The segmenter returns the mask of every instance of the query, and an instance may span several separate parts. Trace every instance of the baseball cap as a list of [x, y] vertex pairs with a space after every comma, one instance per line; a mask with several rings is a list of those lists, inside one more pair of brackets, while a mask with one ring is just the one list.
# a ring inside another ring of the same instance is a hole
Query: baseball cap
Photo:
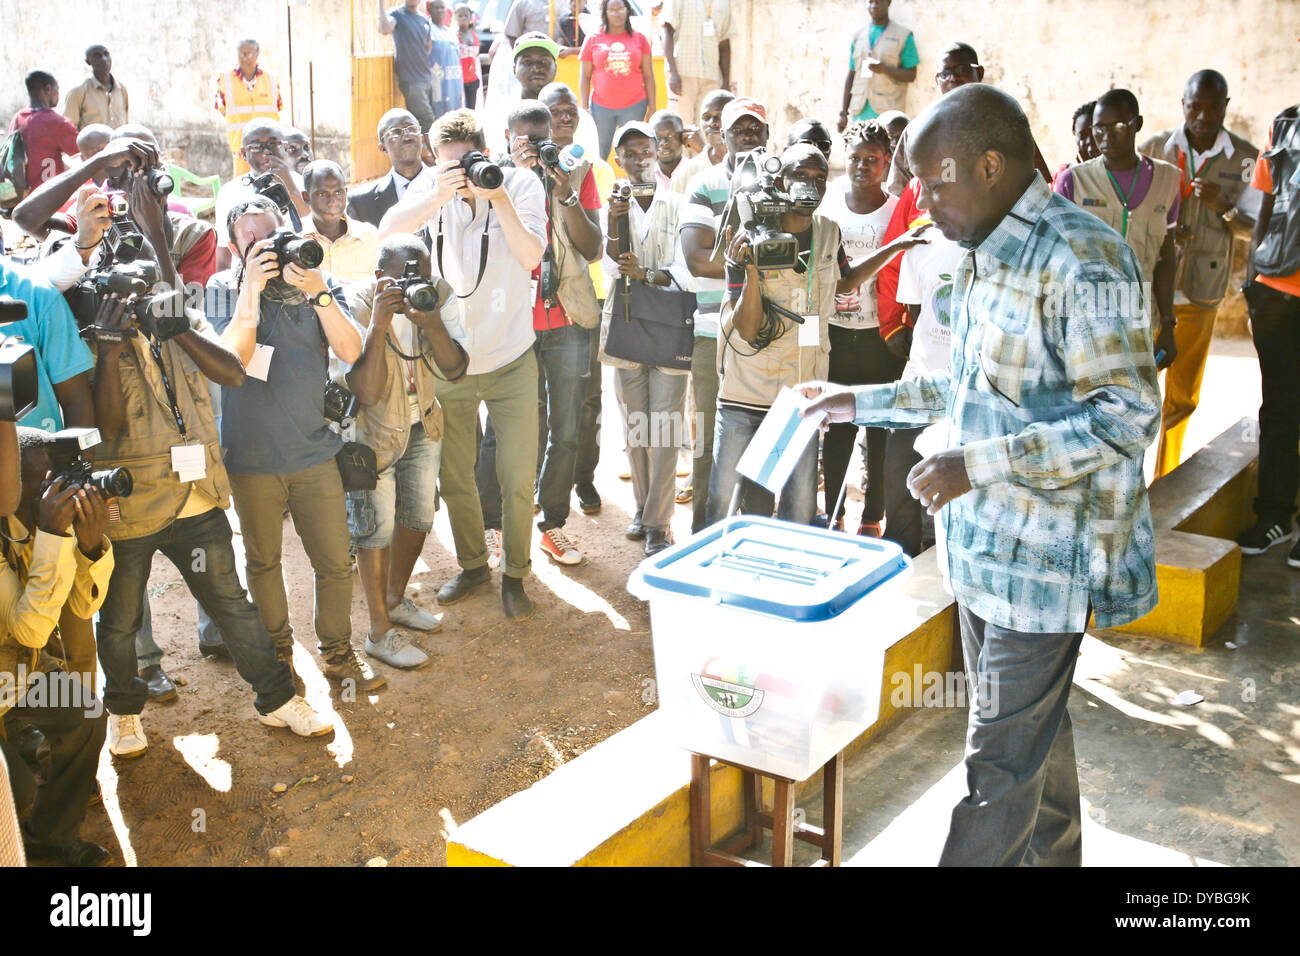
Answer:
[[536, 31], [523, 34], [516, 40], [513, 51], [513, 56], [517, 58], [525, 49], [536, 48], [545, 49], [552, 57], [558, 59], [559, 47], [554, 41], [544, 34]]
[[618, 147], [625, 136], [630, 133], [634, 132], [639, 133], [647, 137], [653, 143], [656, 139], [654, 131], [650, 125], [641, 121], [633, 121], [627, 123], [620, 127], [614, 135], [612, 144], [614, 148]]
[[757, 100], [747, 97], [738, 97], [727, 103], [723, 110], [721, 118], [721, 124], [724, 131], [729, 130], [736, 121], [743, 116], [752, 116], [766, 125], [768, 121], [766, 107]]

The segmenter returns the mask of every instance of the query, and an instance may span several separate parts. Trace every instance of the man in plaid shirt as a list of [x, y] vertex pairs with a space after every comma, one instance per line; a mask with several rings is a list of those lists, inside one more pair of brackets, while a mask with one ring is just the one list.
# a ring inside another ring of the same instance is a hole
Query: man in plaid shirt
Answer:
[[1067, 700], [1078, 649], [1091, 611], [1099, 628], [1124, 624], [1150, 611], [1157, 601], [1152, 527], [1141, 457], [1158, 432], [1160, 406], [1148, 311], [1136, 259], [1117, 232], [1053, 194], [1034, 168], [1034, 146], [1027, 119], [1013, 98], [976, 83], [951, 92], [909, 127], [908, 159], [922, 183], [919, 203], [943, 234], [966, 247], [954, 279], [952, 368], [908, 381], [836, 391], [805, 385], [805, 394], [820, 398], [804, 413], [835, 421], [903, 427], [946, 421], [948, 449], [918, 463], [908, 477], [909, 489], [946, 529], [952, 588], [959, 606], [962, 644], [972, 691], [966, 758], [969, 794], [955, 809], [941, 865], [1078, 865], [1081, 859], [1079, 790]]

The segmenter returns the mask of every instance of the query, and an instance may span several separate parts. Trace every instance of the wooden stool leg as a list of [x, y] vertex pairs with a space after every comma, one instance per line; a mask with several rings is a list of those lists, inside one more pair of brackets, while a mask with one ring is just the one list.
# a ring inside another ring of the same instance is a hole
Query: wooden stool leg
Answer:
[[692, 764], [690, 798], [691, 862], [692, 866], [704, 866], [706, 852], [711, 844], [710, 757], [692, 753], [691, 758]]
[[835, 755], [824, 767], [823, 828], [823, 835], [822, 857], [833, 867], [841, 866], [842, 842], [843, 790], [843, 751]]
[[794, 824], [793, 818], [794, 804], [794, 790], [792, 781], [777, 777], [774, 781], [775, 797], [772, 815], [773, 825], [773, 867], [789, 867], [793, 865]]
[[743, 771], [742, 776], [745, 827], [748, 831], [750, 848], [756, 846], [761, 842], [763, 834], [763, 826], [760, 816], [762, 803], [761, 796], [761, 779], [758, 774], [750, 771]]

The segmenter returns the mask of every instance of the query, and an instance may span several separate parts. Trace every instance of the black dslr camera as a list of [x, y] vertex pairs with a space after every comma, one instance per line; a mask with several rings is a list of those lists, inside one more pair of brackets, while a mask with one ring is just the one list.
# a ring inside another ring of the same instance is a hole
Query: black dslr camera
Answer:
[[125, 195], [113, 195], [110, 200], [112, 221], [104, 237], [104, 245], [111, 258], [120, 262], [132, 262], [144, 255], [144, 239], [129, 214], [129, 203]]
[[340, 425], [344, 425], [351, 420], [355, 420], [360, 408], [360, 399], [345, 387], [333, 381], [325, 383], [324, 394], [324, 412], [325, 418]]
[[174, 180], [164, 168], [151, 168], [142, 173], [148, 187], [155, 196], [162, 198], [171, 194], [175, 188]]
[[798, 243], [796, 237], [781, 228], [781, 219], [784, 214], [795, 209], [811, 211], [819, 206], [820, 198], [815, 187], [806, 183], [793, 182], [783, 191], [778, 182], [781, 165], [780, 159], [760, 148], [745, 155], [737, 165], [733, 179], [729, 207], [724, 216], [724, 222], [735, 220], [748, 238], [756, 267], [761, 270], [782, 270], [795, 268], [798, 262]]
[[266, 198], [275, 204], [284, 215], [288, 215], [292, 206], [292, 202], [289, 191], [282, 181], [272, 172], [267, 172], [256, 177], [250, 182], [257, 194]]
[[[181, 290], [154, 291], [159, 278], [156, 262], [146, 259], [124, 263], [113, 263], [85, 277], [64, 294], [83, 336], [112, 339], [133, 335], [136, 329], [162, 342], [190, 330]], [[137, 299], [130, 309], [135, 328], [120, 333], [95, 326], [94, 321], [104, 298], [112, 294], [125, 298], [134, 295]]]
[[437, 290], [420, 272], [418, 261], [412, 260], [406, 262], [402, 277], [394, 281], [397, 287], [403, 289], [406, 305], [419, 312], [434, 312], [439, 306]]
[[315, 269], [323, 262], [324, 252], [319, 242], [313, 239], [301, 237], [289, 229], [281, 228], [272, 234], [268, 249], [276, 253], [278, 266], [282, 270], [290, 263], [306, 269]]
[[539, 162], [544, 166], [557, 170], [560, 166], [561, 147], [551, 139], [533, 140], [533, 144], [536, 149]]
[[463, 155], [461, 165], [469, 182], [475, 186], [485, 189], [496, 189], [502, 185], [504, 178], [504, 174], [500, 167], [492, 162], [485, 154], [477, 150], [472, 150]]
[[47, 433], [42, 443], [50, 459], [52, 475], [42, 487], [42, 491], [56, 480], [63, 479], [66, 487], [78, 489], [92, 487], [98, 489], [105, 498], [121, 498], [130, 496], [133, 490], [133, 477], [126, 468], [119, 467], [95, 471], [91, 463], [82, 456], [83, 451], [100, 443], [100, 434], [97, 428], [68, 428], [54, 433]]
[[[35, 351], [32, 346], [13, 340], [0, 341], [0, 421], [16, 421], [32, 410], [38, 402], [38, 376]], [[28, 313], [26, 303], [7, 296], [0, 296], [0, 339], [4, 336], [3, 325], [25, 319]]]

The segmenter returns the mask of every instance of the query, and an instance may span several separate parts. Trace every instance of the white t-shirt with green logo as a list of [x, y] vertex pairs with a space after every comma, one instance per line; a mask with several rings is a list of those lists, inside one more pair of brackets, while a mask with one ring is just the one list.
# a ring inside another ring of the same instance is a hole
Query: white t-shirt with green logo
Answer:
[[[850, 261], [855, 261], [879, 248], [898, 200], [895, 196], [887, 196], [886, 201], [872, 213], [860, 214], [849, 211], [844, 194], [848, 188], [847, 179], [841, 178], [830, 184], [818, 212], [835, 221], [840, 227], [844, 252]], [[834, 315], [830, 318], [830, 324], [849, 329], [877, 328], [879, 324], [875, 282], [873, 277], [851, 292], [836, 294]]]
[[901, 377], [913, 378], [926, 373], [949, 367], [951, 362], [951, 335], [954, 300], [953, 277], [963, 252], [962, 247], [933, 228], [926, 233], [930, 240], [927, 244], [911, 247], [902, 256], [896, 300], [903, 305], [918, 305], [920, 309], [915, 328], [908, 362]]

